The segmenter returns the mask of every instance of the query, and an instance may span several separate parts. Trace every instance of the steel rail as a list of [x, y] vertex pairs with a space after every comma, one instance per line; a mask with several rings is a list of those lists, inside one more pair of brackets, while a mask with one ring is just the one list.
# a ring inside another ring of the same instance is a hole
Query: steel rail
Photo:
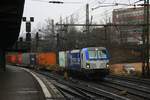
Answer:
[[[111, 79], [105, 78], [105, 82], [107, 83], [107, 86], [112, 86], [112, 84], [116, 84], [114, 85], [119, 86], [126, 88], [124, 89], [127, 90], [129, 94], [131, 94], [144, 98], [148, 100], [150, 99], [150, 89], [146, 87], [138, 86], [138, 85], [126, 82], [120, 81], [113, 79]], [[116, 88], [118, 87], [113, 87]]]
[[68, 81], [64, 81], [57, 77], [53, 77], [55, 76], [48, 74], [43, 73], [45, 72], [41, 72], [39, 73], [48, 76], [46, 77], [52, 78], [58, 82], [61, 82], [59, 83], [64, 84], [70, 87], [74, 87], [82, 90], [95, 95], [103, 97], [114, 100], [129, 100], [131, 99], [121, 96], [120, 96], [116, 94], [106, 91], [102, 89], [98, 89], [94, 87], [90, 86], [92, 87], [87, 87], [87, 85], [81, 84], [76, 84], [78, 83], [75, 84], [71, 83]]
[[122, 80], [133, 82], [141, 84], [142, 82], [143, 86], [145, 83], [145, 85], [150, 86], [150, 79], [144, 79], [133, 77], [120, 76], [110, 75], [112, 76], [108, 76], [108, 78], [112, 78]]
[[[72, 89], [85, 96], [84, 99], [88, 99], [92, 100], [92, 99], [96, 100], [97, 99], [101, 99], [103, 96], [99, 94], [97, 94], [94, 92], [90, 92], [86, 87], [82, 88], [81, 89], [82, 85], [81, 87], [76, 84], [70, 83], [69, 81], [69, 83], [63, 80], [58, 79], [58, 76], [56, 79], [56, 77], [49, 74], [49, 75], [44, 73], [44, 75], [45, 75], [49, 78], [54, 78], [52, 79], [57, 80], [58, 83], [66, 86]], [[68, 91], [68, 89], [66, 88], [62, 88], [66, 91]], [[111, 100], [110, 97], [109, 100]], [[70, 92], [72, 92], [71, 90]]]

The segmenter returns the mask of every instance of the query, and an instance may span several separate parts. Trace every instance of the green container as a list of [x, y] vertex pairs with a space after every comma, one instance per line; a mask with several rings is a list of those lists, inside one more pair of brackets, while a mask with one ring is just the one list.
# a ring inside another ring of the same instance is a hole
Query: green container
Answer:
[[66, 58], [66, 52], [62, 51], [60, 52], [59, 53], [59, 66], [64, 68], [65, 66], [66, 68], [67, 63], [66, 65], [67, 62], [67, 58], [66, 60], [67, 56]]

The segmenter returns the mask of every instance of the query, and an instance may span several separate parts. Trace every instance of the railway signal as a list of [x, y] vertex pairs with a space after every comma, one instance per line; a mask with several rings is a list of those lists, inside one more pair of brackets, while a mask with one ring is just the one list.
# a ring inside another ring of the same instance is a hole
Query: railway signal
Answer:
[[23, 22], [27, 23], [26, 24], [26, 40], [27, 44], [27, 48], [30, 52], [31, 46], [31, 42], [30, 44], [31, 40], [31, 22], [34, 22], [34, 17], [30, 17], [30, 18], [29, 22], [26, 17], [24, 17], [22, 18]]

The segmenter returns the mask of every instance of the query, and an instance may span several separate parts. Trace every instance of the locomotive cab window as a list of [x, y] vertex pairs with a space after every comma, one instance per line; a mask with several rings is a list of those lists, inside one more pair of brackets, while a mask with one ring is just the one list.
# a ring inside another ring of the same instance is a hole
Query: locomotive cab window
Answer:
[[107, 55], [105, 50], [100, 50], [102, 51], [97, 51], [98, 53], [98, 58], [107, 58]]
[[97, 52], [93, 50], [89, 50], [88, 52], [89, 56], [89, 59], [97, 59]]
[[89, 59], [92, 59], [90, 60], [95, 59], [102, 59], [107, 58], [107, 55], [106, 50], [90, 50], [88, 51], [89, 57]]

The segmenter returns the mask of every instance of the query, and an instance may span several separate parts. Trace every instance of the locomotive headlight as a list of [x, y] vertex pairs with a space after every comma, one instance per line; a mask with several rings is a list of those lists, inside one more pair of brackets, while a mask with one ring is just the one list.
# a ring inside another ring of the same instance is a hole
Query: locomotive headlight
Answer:
[[90, 65], [88, 64], [86, 64], [86, 68], [90, 68]]
[[109, 64], [106, 64], [106, 67], [109, 68]]

